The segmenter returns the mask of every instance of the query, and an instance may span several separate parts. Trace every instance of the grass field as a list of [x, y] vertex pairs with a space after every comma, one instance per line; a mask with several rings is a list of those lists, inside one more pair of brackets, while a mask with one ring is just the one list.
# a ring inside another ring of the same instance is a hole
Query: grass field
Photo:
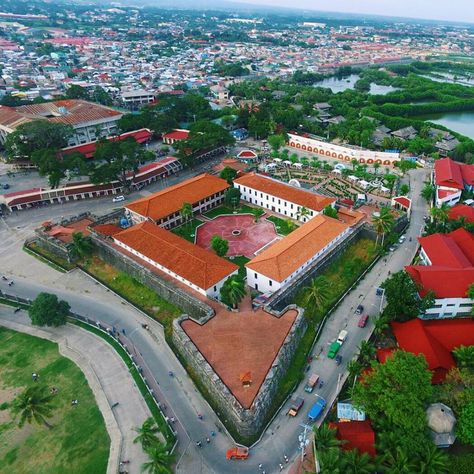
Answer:
[[242, 203], [240, 206], [234, 209], [230, 207], [223, 205], [219, 206], [208, 211], [203, 214], [206, 217], [212, 219], [218, 216], [223, 215], [227, 215], [235, 213], [242, 214], [253, 214], [255, 209]]
[[172, 229], [171, 232], [193, 243], [195, 242], [196, 228], [204, 222], [198, 219], [194, 218], [187, 223], [181, 225]]
[[[291, 228], [286, 220], [279, 218], [275, 216], [270, 216], [265, 219], [275, 224], [275, 227], [278, 234], [286, 236], [298, 227], [296, 224], [293, 228]], [[292, 222], [294, 221], [289, 221]]]
[[[94, 397], [83, 374], [73, 362], [59, 355], [57, 344], [38, 338], [8, 330], [0, 327], [0, 400], [4, 402], [0, 405], [0, 473], [42, 473], [53, 474], [73, 473], [77, 474], [106, 473], [110, 442], [101, 413], [96, 405]], [[45, 426], [27, 424], [20, 429], [12, 418], [8, 406], [18, 393], [34, 383], [60, 389], [54, 401], [55, 408], [52, 417], [48, 420], [53, 426], [50, 430]], [[32, 382], [31, 375], [34, 371], [40, 374], [39, 382]], [[73, 408], [71, 402], [74, 398], [80, 402]]]
[[175, 306], [169, 302], [161, 298], [156, 292], [139, 282], [131, 276], [106, 263], [95, 255], [86, 261], [83, 266], [88, 272], [136, 306], [159, 321], [165, 326], [171, 326], [173, 319], [180, 315], [181, 311]]
[[238, 272], [241, 277], [244, 278], [246, 277], [246, 271], [245, 264], [251, 260], [245, 256], [235, 256], [233, 257], [226, 257], [226, 259], [240, 267]]

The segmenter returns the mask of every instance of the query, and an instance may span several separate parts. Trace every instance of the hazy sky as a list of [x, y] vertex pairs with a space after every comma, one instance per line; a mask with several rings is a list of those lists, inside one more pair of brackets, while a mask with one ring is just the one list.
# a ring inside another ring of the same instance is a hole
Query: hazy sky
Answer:
[[276, 6], [305, 8], [313, 10], [356, 13], [406, 17], [436, 19], [441, 20], [470, 22], [474, 23], [474, 0], [334, 0], [330, 1], [326, 0], [235, 0], [243, 3], [262, 4], [267, 4]]

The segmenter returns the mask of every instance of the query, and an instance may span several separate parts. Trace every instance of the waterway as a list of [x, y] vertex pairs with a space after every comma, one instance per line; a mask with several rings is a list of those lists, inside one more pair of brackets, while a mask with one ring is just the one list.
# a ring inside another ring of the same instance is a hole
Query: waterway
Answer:
[[[354, 85], [360, 78], [360, 76], [356, 74], [352, 74], [343, 78], [333, 77], [328, 78], [314, 84], [315, 87], [319, 87], [328, 88], [334, 93], [342, 92], [349, 89], [354, 89]], [[371, 94], [384, 95], [400, 89], [390, 86], [380, 85], [372, 83], [369, 93]]]
[[474, 139], [474, 111], [466, 111], [464, 112], [450, 112], [417, 116], [412, 118], [420, 120], [430, 121], [436, 124], [442, 125], [447, 128], [454, 131], [471, 138]]

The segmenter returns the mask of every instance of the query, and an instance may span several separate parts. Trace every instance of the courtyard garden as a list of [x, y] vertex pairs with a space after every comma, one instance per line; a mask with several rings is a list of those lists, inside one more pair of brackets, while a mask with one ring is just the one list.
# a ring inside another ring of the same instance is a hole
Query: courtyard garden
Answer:
[[184, 223], [179, 226], [172, 229], [171, 232], [193, 243], [195, 242], [195, 238], [196, 232], [197, 227], [203, 224], [203, 221], [196, 218], [194, 218]]
[[289, 234], [295, 230], [298, 226], [296, 223], [289, 219], [284, 219], [274, 216], [268, 216], [266, 219], [274, 224], [278, 234], [285, 236]]
[[203, 214], [206, 218], [212, 219], [218, 216], [224, 215], [235, 214], [235, 213], [240, 214], [254, 214], [256, 209], [241, 203], [235, 208], [224, 205], [219, 206], [212, 209], [208, 211]]
[[[102, 416], [97, 406], [92, 392], [83, 374], [75, 364], [59, 354], [57, 344], [38, 338], [6, 329], [0, 327], [0, 430], [0, 471], [12, 473], [52, 473], [106, 473], [110, 442]], [[20, 427], [21, 412], [15, 417], [13, 407], [17, 405], [18, 396], [28, 389], [43, 390], [47, 396], [51, 396], [50, 409], [51, 416], [42, 421], [27, 423]], [[36, 382], [32, 380], [32, 372], [40, 375]], [[77, 405], [71, 406], [71, 400], [79, 400]], [[57, 391], [51, 397], [54, 387]]]

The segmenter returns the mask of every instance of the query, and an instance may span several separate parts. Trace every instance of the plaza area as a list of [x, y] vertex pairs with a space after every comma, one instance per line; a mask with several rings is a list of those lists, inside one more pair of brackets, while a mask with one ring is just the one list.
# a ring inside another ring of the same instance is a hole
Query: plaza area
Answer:
[[250, 258], [258, 251], [278, 237], [274, 224], [267, 220], [262, 216], [257, 222], [253, 215], [247, 214], [235, 214], [218, 216], [211, 220], [203, 222], [196, 230], [196, 244], [202, 248], [211, 249], [211, 240], [213, 236], [217, 235], [228, 241], [230, 247], [226, 255], [230, 257], [243, 255]]

